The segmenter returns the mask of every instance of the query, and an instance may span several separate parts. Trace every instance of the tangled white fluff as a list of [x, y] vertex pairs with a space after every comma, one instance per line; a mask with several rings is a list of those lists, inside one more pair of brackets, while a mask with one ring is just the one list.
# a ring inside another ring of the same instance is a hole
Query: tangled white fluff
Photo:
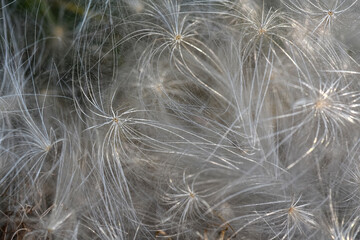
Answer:
[[140, 239], [265, 240], [274, 239], [355, 240], [360, 238], [360, 43], [360, 2], [355, 0], [58, 0], [0, 0], [0, 239], [100, 239], [107, 240]]

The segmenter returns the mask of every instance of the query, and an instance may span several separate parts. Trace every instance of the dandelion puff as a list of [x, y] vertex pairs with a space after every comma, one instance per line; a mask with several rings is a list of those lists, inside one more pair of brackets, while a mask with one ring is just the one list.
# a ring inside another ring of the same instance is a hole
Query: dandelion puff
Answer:
[[[122, 204], [118, 207], [124, 210], [123, 216], [127, 219], [132, 219], [130, 225], [135, 226], [139, 221], [133, 205], [133, 197], [136, 195], [132, 188], [131, 178], [134, 184], [136, 178], [144, 178], [135, 171], [145, 164], [149, 163], [147, 152], [156, 151], [161, 151], [169, 145], [152, 137], [148, 132], [152, 133], [154, 128], [162, 131], [161, 127], [155, 124], [153, 120], [146, 119], [136, 116], [141, 114], [146, 110], [140, 110], [121, 108], [116, 109], [117, 89], [111, 90], [110, 97], [103, 95], [86, 97], [85, 103], [89, 108], [78, 107], [78, 111], [84, 115], [88, 126], [84, 131], [85, 134], [91, 136], [94, 140], [92, 148], [94, 153], [91, 159], [93, 165], [98, 167], [96, 172], [104, 202], [110, 202], [115, 201], [114, 204], [121, 200]], [[137, 159], [141, 159], [142, 164]], [[114, 196], [118, 197], [114, 200]]]
[[[162, 5], [158, 5], [151, 1], [146, 5], [147, 9], [144, 14], [144, 21], [135, 21], [134, 24], [141, 24], [141, 28], [130, 35], [131, 38], [138, 37], [141, 39], [145, 37], [154, 37], [155, 39], [144, 52], [148, 54], [148, 57], [144, 56], [140, 58], [150, 62], [154, 57], [158, 56], [158, 60], [161, 57], [162, 53], [168, 52], [172, 58], [177, 50], [181, 51], [181, 46], [185, 47], [184, 43], [190, 46], [188, 47], [197, 49], [197, 47], [191, 43], [191, 39], [196, 41], [196, 28], [199, 22], [195, 20], [188, 20], [189, 16], [189, 13], [183, 12], [181, 10], [182, 5], [177, 1], [166, 0]], [[145, 21], [146, 17], [150, 17], [153, 21]], [[160, 46], [156, 43], [160, 41]]]
[[[268, 239], [291, 239], [295, 237], [307, 236], [310, 230], [317, 226], [314, 215], [306, 209], [309, 204], [300, 204], [300, 198], [290, 201], [284, 201], [264, 202], [257, 204], [252, 204], [241, 206], [241, 208], [247, 207], [251, 208], [252, 207], [259, 208], [252, 214], [248, 214], [230, 219], [228, 223], [231, 223], [242, 219], [246, 220], [247, 224], [242, 224], [242, 227], [236, 229], [232, 236], [233, 237], [237, 235], [254, 224], [257, 228], [261, 227], [266, 232]], [[284, 208], [278, 207], [288, 205]], [[262, 210], [265, 208], [270, 210]]]
[[262, 52], [266, 53], [268, 48], [282, 50], [279, 52], [285, 52], [283, 46], [285, 42], [293, 43], [287, 34], [292, 30], [291, 19], [287, 14], [280, 9], [265, 9], [264, 3], [261, 9], [252, 9], [247, 11], [242, 9], [230, 9], [235, 12], [230, 15], [233, 21], [230, 25], [233, 31], [240, 33], [244, 38], [246, 44], [243, 49], [245, 56], [254, 57], [256, 62], [262, 56]]
[[18, 178], [18, 184], [26, 180], [36, 181], [41, 175], [43, 171], [52, 171], [53, 167], [52, 165], [48, 163], [50, 156], [53, 157], [57, 155], [56, 149], [59, 143], [63, 141], [63, 138], [59, 138], [55, 132], [54, 128], [48, 128], [43, 120], [40, 112], [39, 118], [40, 122], [37, 121], [27, 110], [23, 110], [24, 115], [20, 115], [23, 122], [20, 124], [24, 126], [22, 130], [18, 129], [13, 133], [17, 143], [9, 150], [20, 156], [12, 165], [11, 169], [7, 169], [7, 173], [2, 174], [0, 181], [1, 186], [7, 182], [9, 183]]
[[196, 181], [196, 177], [194, 177], [192, 183], [188, 184], [187, 182], [191, 175], [186, 176], [184, 171], [182, 181], [183, 187], [177, 186], [175, 184], [171, 178], [169, 180], [169, 188], [175, 193], [166, 193], [164, 197], [164, 201], [168, 204], [174, 206], [167, 211], [172, 215], [171, 212], [177, 213], [176, 209], [178, 208], [182, 209], [180, 220], [180, 224], [183, 224], [188, 216], [194, 214], [198, 215], [200, 212], [201, 217], [201, 209], [205, 207], [205, 210], [209, 208], [209, 204], [202, 198], [207, 197], [201, 193], [195, 192], [194, 185]]
[[292, 127], [280, 131], [287, 132], [286, 140], [297, 136], [303, 131], [299, 131], [304, 126], [311, 128], [311, 133], [306, 136], [306, 141], [303, 141], [302, 147], [307, 142], [311, 144], [301, 158], [288, 166], [288, 170], [298, 163], [301, 159], [309, 154], [320, 145], [327, 146], [331, 143], [336, 144], [342, 139], [347, 136], [349, 128], [354, 124], [359, 121], [358, 102], [359, 98], [359, 94], [351, 81], [349, 82], [341, 75], [334, 74], [324, 75], [318, 75], [318, 80], [311, 78], [306, 81], [301, 82], [300, 89], [301, 93], [293, 105], [293, 111], [288, 114], [278, 116], [279, 119], [284, 118], [289, 119], [292, 123]]
[[182, 179], [170, 178], [168, 184], [168, 189], [161, 191], [161, 202], [167, 210], [162, 218], [160, 226], [169, 226], [171, 232], [176, 231], [175, 235], [179, 237], [188, 232], [190, 234], [196, 231], [196, 229], [202, 231], [201, 226], [205, 224], [210, 226], [206, 229], [210, 229], [211, 223], [215, 224], [221, 220], [220, 215], [215, 211], [209, 212], [211, 202], [213, 202], [213, 198], [216, 198], [216, 194], [220, 191], [222, 183], [220, 179], [215, 179], [211, 180], [206, 178], [213, 170], [215, 174], [214, 169], [207, 169], [195, 174], [187, 174], [184, 170]]
[[306, 17], [308, 17], [304, 19], [308, 19], [314, 22], [314, 28], [312, 29], [313, 33], [319, 31], [325, 32], [330, 32], [336, 22], [339, 21], [342, 16], [348, 14], [349, 11], [356, 7], [358, 0], [326, 1], [312, 1], [308, 0], [304, 1], [291, 0], [289, 1], [282, 1], [284, 5], [293, 11]]
[[[15, 204], [9, 208], [9, 217], [12, 222], [19, 223], [16, 232], [13, 233], [13, 237], [23, 236], [25, 238], [33, 238], [34, 236], [42, 238], [60, 237], [67, 238], [74, 235], [75, 228], [70, 227], [76, 222], [76, 215], [74, 209], [79, 208], [80, 205], [75, 206], [69, 199], [73, 199], [77, 197], [73, 188], [77, 173], [74, 168], [72, 157], [65, 156], [68, 149], [64, 146], [66, 141], [62, 141], [61, 150], [58, 146], [60, 153], [54, 156], [58, 162], [52, 164], [50, 170], [44, 169], [38, 180], [30, 175], [26, 178], [26, 182], [21, 184], [27, 184], [30, 191], [22, 192], [17, 192], [18, 197], [12, 196], [11, 202], [18, 198], [19, 203]], [[19, 206], [23, 208], [19, 210], [16, 210]], [[71, 156], [75, 155], [72, 151]], [[19, 226], [23, 226], [22, 230]]]
[[[198, 85], [218, 95], [220, 94], [211, 86], [195, 71], [194, 67], [201, 66], [204, 71], [212, 73], [208, 66], [219, 67], [219, 60], [211, 47], [209, 47], [205, 36], [207, 29], [206, 24], [203, 20], [203, 17], [199, 16], [196, 11], [186, 10], [191, 7], [191, 4], [183, 4], [177, 1], [167, 0], [160, 5], [151, 1], [146, 5], [146, 9], [142, 15], [139, 15], [143, 18], [129, 23], [139, 25], [139, 29], [132, 32], [119, 43], [120, 45], [124, 41], [135, 39], [139, 42], [146, 42], [146, 47], [139, 58], [139, 68], [141, 73], [140, 78], [146, 78], [149, 67], [154, 68], [155, 73], [162, 65], [158, 66], [162, 59], [168, 59], [170, 64], [170, 68], [181, 72], [186, 76], [191, 76]], [[219, 97], [226, 99], [223, 95]]]

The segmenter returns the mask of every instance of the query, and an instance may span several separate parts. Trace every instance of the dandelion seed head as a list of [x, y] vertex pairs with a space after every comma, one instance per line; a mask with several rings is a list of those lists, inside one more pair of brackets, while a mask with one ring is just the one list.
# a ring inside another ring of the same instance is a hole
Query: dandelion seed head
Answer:
[[265, 29], [262, 27], [258, 30], [259, 34], [260, 35], [264, 35], [266, 33], [266, 29]]
[[49, 152], [50, 151], [52, 146], [50, 145], [49, 145], [45, 147], [45, 152]]
[[322, 99], [318, 99], [315, 103], [315, 106], [314, 106], [317, 112], [318, 111], [323, 111], [325, 109], [330, 107], [331, 105], [331, 101], [330, 103], [329, 99], [325, 98], [320, 98]]
[[177, 44], [180, 44], [182, 40], [182, 38], [183, 38], [181, 34], [176, 34], [178, 35], [175, 35], [174, 39]]
[[288, 210], [288, 214], [290, 215], [294, 214], [295, 209], [294, 208], [292, 205]]

